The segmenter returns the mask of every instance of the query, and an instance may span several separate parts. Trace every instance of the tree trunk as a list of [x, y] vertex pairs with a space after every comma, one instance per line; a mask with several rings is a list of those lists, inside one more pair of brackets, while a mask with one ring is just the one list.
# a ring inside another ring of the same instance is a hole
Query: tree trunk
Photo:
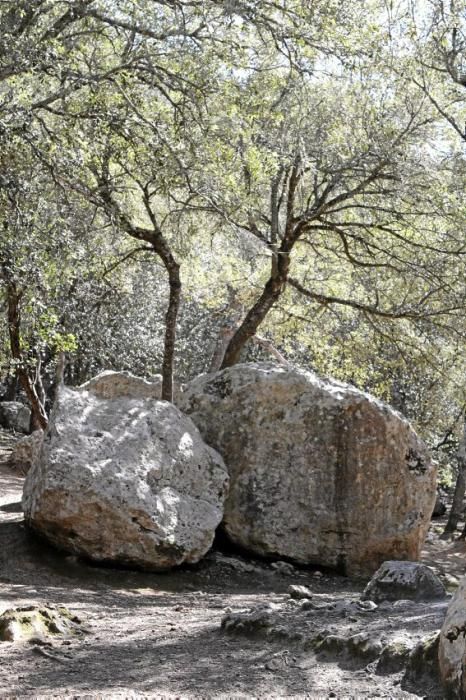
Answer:
[[[443, 536], [447, 536], [456, 531], [458, 523], [463, 516], [463, 504], [466, 487], [466, 415], [464, 418], [463, 433], [458, 446], [457, 458], [458, 466], [458, 472], [452, 504], [450, 512]], [[461, 537], [466, 536], [466, 530], [464, 530]]]
[[269, 278], [260, 297], [249, 311], [229, 342], [220, 369], [222, 369], [232, 366], [238, 362], [240, 357], [241, 352], [247, 341], [256, 335], [257, 330], [271, 309], [280, 297], [286, 286], [290, 261], [290, 249], [284, 250], [283, 245], [279, 252], [272, 255], [272, 264], [271, 273]]
[[226, 350], [237, 328], [238, 324], [229, 324], [222, 327], [221, 329], [209, 367], [208, 372], [216, 372], [221, 368], [225, 355]]
[[8, 324], [11, 354], [17, 365], [17, 375], [20, 383], [27, 396], [31, 409], [33, 429], [40, 428], [44, 430], [47, 428], [48, 421], [45, 409], [37, 393], [34, 382], [31, 378], [24, 364], [24, 359], [22, 355], [20, 336], [21, 321], [20, 306], [21, 293], [17, 289], [16, 283], [10, 279], [7, 283], [7, 288]]
[[169, 276], [169, 301], [165, 319], [164, 353], [162, 367], [162, 392], [161, 396], [162, 400], [173, 402], [173, 373], [176, 339], [176, 331], [177, 319], [181, 298], [180, 267], [173, 259], [169, 264], [165, 265]]
[[168, 275], [169, 283], [169, 301], [165, 319], [164, 351], [162, 366], [162, 400], [173, 402], [173, 374], [176, 340], [176, 327], [181, 298], [181, 290], [180, 267], [173, 254], [169, 244], [156, 220], [151, 208], [149, 192], [144, 187], [144, 204], [153, 227], [152, 229], [136, 226], [122, 210], [109, 189], [108, 182], [105, 178], [100, 178], [100, 184], [101, 188], [100, 195], [105, 208], [111, 219], [117, 220], [120, 226], [128, 235], [137, 240], [149, 243], [153, 250], [160, 258]]

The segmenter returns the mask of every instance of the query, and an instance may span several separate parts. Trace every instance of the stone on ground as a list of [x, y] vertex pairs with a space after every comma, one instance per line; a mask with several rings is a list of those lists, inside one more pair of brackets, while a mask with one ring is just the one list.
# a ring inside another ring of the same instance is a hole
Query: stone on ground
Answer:
[[14, 401], [4, 401], [0, 403], [0, 426], [9, 430], [25, 433], [29, 433], [30, 429], [31, 413], [30, 409], [22, 403]]
[[211, 546], [216, 528], [221, 521], [229, 477], [221, 457], [203, 442], [195, 425], [172, 404], [151, 399], [129, 398], [102, 399], [87, 391], [63, 388], [59, 393], [45, 438], [40, 458], [27, 475], [24, 487], [23, 506], [27, 524], [59, 548], [97, 561], [120, 564], [153, 570], [165, 570], [185, 562], [197, 562]]
[[445, 689], [446, 697], [461, 698], [466, 698], [466, 578], [463, 578], [450, 604], [440, 633], [439, 646], [439, 667], [441, 679]]
[[16, 471], [24, 475], [26, 475], [33, 465], [39, 459], [40, 451], [42, 446], [44, 434], [43, 430], [36, 430], [30, 435], [20, 439], [14, 446], [9, 461], [9, 465]]
[[312, 597], [312, 592], [308, 587], [301, 585], [290, 585], [287, 590], [287, 592], [291, 598], [298, 600], [303, 599], [308, 599]]
[[403, 561], [386, 561], [381, 565], [367, 585], [362, 596], [362, 600], [369, 600], [379, 603], [384, 601], [407, 600], [429, 600], [445, 598], [446, 590], [442, 582], [426, 565], [415, 562]]
[[405, 419], [382, 402], [350, 386], [334, 381], [321, 379], [309, 372], [262, 364], [243, 364], [212, 374], [198, 377], [187, 386], [179, 405], [194, 420], [206, 442], [222, 454], [229, 470], [231, 485], [225, 508], [224, 528], [233, 542], [261, 556], [286, 558], [299, 563], [333, 567], [351, 575], [370, 575], [387, 559], [417, 559], [426, 535], [436, 495], [435, 486], [436, 470], [425, 446]]
[[0, 641], [19, 642], [42, 640], [59, 635], [67, 637], [79, 634], [83, 631], [81, 620], [65, 608], [48, 605], [41, 606], [30, 605], [6, 610], [0, 617]]

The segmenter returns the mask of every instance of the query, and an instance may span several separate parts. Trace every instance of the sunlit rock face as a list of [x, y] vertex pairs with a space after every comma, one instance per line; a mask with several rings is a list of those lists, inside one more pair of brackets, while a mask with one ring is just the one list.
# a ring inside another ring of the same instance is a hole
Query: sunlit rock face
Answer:
[[371, 575], [386, 559], [417, 559], [426, 534], [435, 499], [436, 472], [426, 448], [407, 421], [389, 407], [369, 395], [342, 383], [321, 379], [309, 372], [261, 364], [242, 364], [213, 374], [201, 376], [188, 384], [178, 406], [194, 420], [206, 442], [222, 453], [230, 473], [230, 491], [225, 507], [224, 527], [232, 541], [253, 552], [265, 556], [286, 557], [298, 563], [324, 565], [355, 576]]
[[29, 472], [24, 486], [23, 505], [27, 524], [58, 547], [96, 561], [122, 564], [152, 570], [165, 570], [182, 563], [198, 561], [211, 546], [216, 528], [221, 520], [228, 482], [228, 475], [222, 459], [214, 450], [205, 445], [193, 423], [171, 404], [151, 399], [126, 397], [103, 399], [88, 391], [63, 388], [59, 393], [38, 461]]

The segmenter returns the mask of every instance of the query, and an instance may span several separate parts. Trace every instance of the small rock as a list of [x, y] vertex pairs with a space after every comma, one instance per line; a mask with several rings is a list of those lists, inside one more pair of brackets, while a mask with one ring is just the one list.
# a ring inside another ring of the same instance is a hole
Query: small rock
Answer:
[[368, 660], [374, 660], [380, 656], [383, 648], [381, 642], [373, 639], [366, 633], [359, 633], [349, 638], [348, 642], [349, 644], [349, 652]]
[[301, 610], [303, 610], [328, 611], [328, 604], [324, 603], [315, 603], [314, 601], [308, 600], [303, 600], [301, 606]]
[[310, 599], [312, 596], [312, 592], [306, 586], [298, 585], [290, 585], [287, 591], [291, 598], [296, 600], [303, 599]]
[[295, 573], [295, 569], [292, 564], [280, 560], [271, 564], [271, 567], [281, 574], [286, 575], [292, 575]]
[[357, 607], [361, 610], [371, 612], [377, 610], [378, 606], [374, 601], [370, 600], [359, 600], [361, 601], [357, 601]]
[[329, 612], [334, 612], [338, 614], [341, 614], [345, 616], [349, 614], [354, 613], [356, 605], [355, 605], [354, 601], [338, 600], [334, 602], [327, 604], [326, 607]]
[[383, 605], [384, 609], [388, 609], [391, 607], [398, 609], [410, 608], [415, 606], [415, 602], [413, 600], [401, 599], [393, 602], [389, 601], [384, 602], [380, 607]]
[[325, 653], [339, 656], [343, 654], [348, 657], [353, 657], [368, 663], [378, 658], [382, 651], [382, 644], [377, 640], [373, 640], [367, 633], [361, 633], [348, 637], [331, 634], [326, 636], [316, 645], [316, 653]]
[[80, 634], [85, 631], [79, 618], [65, 608], [46, 605], [42, 606], [30, 605], [6, 610], [0, 617], [0, 641], [17, 642], [29, 642], [39, 643], [35, 640], [39, 639], [42, 645], [46, 644], [47, 638], [57, 636], [67, 636]]
[[322, 578], [323, 576], [322, 572], [318, 571], [314, 571], [316, 572], [313, 572], [313, 577], [316, 578]]
[[395, 639], [385, 646], [377, 663], [376, 672], [381, 675], [397, 673], [405, 668], [411, 649], [404, 640], [399, 640]]
[[275, 619], [273, 614], [276, 610], [277, 606], [273, 604], [265, 604], [252, 609], [224, 615], [221, 622], [221, 628], [228, 633], [236, 633], [254, 636], [258, 634], [267, 636], [272, 628]]
[[262, 570], [250, 563], [241, 560], [235, 557], [226, 556], [216, 551], [211, 557], [215, 562], [225, 566], [227, 566], [239, 572], [244, 573], [250, 573], [256, 571]]
[[455, 576], [451, 574], [447, 573], [442, 576], [442, 580], [443, 580], [445, 585], [448, 590], [453, 590], [453, 591], [457, 589], [459, 585], [459, 579]]
[[417, 562], [405, 561], [386, 561], [381, 565], [367, 585], [362, 596], [362, 600], [371, 600], [377, 603], [387, 600], [409, 599], [418, 601], [445, 598], [446, 590], [439, 578], [426, 566]]

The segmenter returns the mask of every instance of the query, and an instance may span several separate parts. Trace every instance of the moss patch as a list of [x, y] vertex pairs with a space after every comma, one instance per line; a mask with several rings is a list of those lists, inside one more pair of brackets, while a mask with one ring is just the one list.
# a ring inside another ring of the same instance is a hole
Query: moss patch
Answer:
[[59, 635], [65, 637], [75, 636], [83, 632], [82, 623], [79, 618], [64, 607], [46, 606], [24, 606], [18, 608], [6, 610], [0, 617], [0, 641], [19, 642], [38, 638], [42, 639]]

